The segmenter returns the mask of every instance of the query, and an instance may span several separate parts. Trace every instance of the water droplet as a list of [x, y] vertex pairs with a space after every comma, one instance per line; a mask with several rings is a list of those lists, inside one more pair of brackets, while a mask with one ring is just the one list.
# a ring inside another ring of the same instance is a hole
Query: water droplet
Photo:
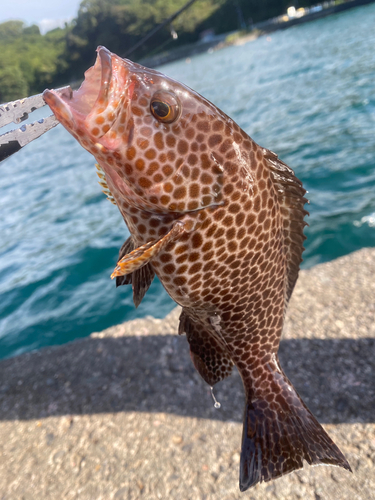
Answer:
[[214, 408], [218, 409], [222, 407], [221, 406], [220, 402], [217, 401], [213, 392], [213, 388], [211, 385], [210, 390], [211, 388], [211, 394], [214, 401]]

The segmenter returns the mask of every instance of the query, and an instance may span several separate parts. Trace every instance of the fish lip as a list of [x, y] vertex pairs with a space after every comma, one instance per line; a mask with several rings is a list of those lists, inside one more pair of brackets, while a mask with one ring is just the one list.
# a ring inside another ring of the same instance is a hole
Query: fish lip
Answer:
[[96, 103], [94, 104], [93, 108], [95, 108], [98, 101], [103, 100], [107, 103], [109, 95], [109, 90], [112, 78], [112, 53], [107, 49], [103, 46], [98, 46], [97, 51], [101, 64], [101, 83]]
[[113, 76], [112, 61], [112, 53], [102, 45], [97, 48], [98, 54], [94, 65], [85, 72], [85, 77], [81, 85], [78, 89], [71, 92], [58, 93], [54, 90], [45, 90], [43, 94], [44, 99], [59, 120], [69, 128], [83, 125], [84, 121], [99, 107], [107, 106], [110, 96], [110, 88]]
[[108, 104], [110, 89], [113, 74], [112, 69], [112, 55], [110, 51], [102, 46], [97, 47], [97, 56], [94, 65], [86, 71], [84, 80], [78, 90], [73, 91], [72, 99], [68, 103], [72, 110], [79, 120], [84, 122], [98, 107], [102, 107]]
[[51, 109], [55, 115], [58, 120], [62, 123], [68, 126], [72, 126], [75, 121], [73, 115], [69, 106], [67, 105], [66, 100], [71, 99], [73, 92], [69, 85], [68, 87], [64, 88], [64, 92], [60, 92], [53, 90], [46, 89], [43, 93], [43, 98], [46, 103]]

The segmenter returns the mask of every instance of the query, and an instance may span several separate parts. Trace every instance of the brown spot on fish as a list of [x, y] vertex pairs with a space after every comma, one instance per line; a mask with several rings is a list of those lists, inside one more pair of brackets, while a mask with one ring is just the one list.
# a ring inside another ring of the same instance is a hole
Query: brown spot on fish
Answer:
[[348, 462], [307, 408], [282, 370], [277, 355], [287, 304], [297, 280], [303, 247], [305, 190], [293, 171], [272, 152], [260, 147], [234, 122], [207, 100], [187, 87], [158, 72], [120, 58], [99, 46], [96, 64], [87, 71], [84, 83], [69, 99], [48, 90], [43, 96], [59, 120], [98, 161], [109, 194], [117, 204], [132, 236], [124, 245], [113, 275], [117, 284], [132, 284], [134, 304], [139, 304], [156, 273], [167, 291], [182, 307], [179, 332], [187, 335], [193, 364], [205, 381], [212, 386], [230, 374], [233, 364], [237, 366], [242, 378], [246, 397], [240, 466], [240, 488], [242, 492], [259, 482], [271, 480], [302, 467], [304, 459], [310, 464], [334, 464], [350, 470]]

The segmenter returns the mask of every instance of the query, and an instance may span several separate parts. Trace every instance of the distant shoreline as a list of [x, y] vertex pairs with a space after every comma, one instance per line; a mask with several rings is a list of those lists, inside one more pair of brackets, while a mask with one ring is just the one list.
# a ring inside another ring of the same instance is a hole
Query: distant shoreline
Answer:
[[161, 53], [151, 57], [142, 59], [138, 62], [147, 67], [154, 68], [177, 60], [190, 58], [191, 57], [211, 50], [215, 51], [231, 45], [241, 45], [273, 32], [286, 29], [301, 24], [319, 19], [354, 8], [370, 4], [375, 2], [375, 0], [350, 0], [342, 4], [329, 6], [317, 11], [312, 10], [300, 17], [295, 17], [285, 20], [285, 16], [281, 16], [254, 24], [251, 30], [243, 36], [240, 31], [213, 36], [209, 41], [203, 42], [198, 42], [180, 47], [167, 52]]

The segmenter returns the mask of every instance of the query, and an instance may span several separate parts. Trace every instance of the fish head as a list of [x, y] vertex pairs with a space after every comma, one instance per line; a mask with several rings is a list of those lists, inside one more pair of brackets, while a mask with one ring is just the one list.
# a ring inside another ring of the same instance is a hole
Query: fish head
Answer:
[[222, 148], [226, 136], [231, 133], [229, 123], [234, 123], [212, 104], [190, 88], [159, 72], [119, 57], [103, 47], [98, 47], [96, 63], [85, 74], [85, 79], [80, 88], [68, 95], [49, 90], [44, 91], [44, 98], [57, 118], [82, 146], [93, 154], [104, 172], [112, 194], [119, 206], [125, 197], [131, 205], [162, 213], [186, 213], [222, 204], [222, 194], [224, 163]]

